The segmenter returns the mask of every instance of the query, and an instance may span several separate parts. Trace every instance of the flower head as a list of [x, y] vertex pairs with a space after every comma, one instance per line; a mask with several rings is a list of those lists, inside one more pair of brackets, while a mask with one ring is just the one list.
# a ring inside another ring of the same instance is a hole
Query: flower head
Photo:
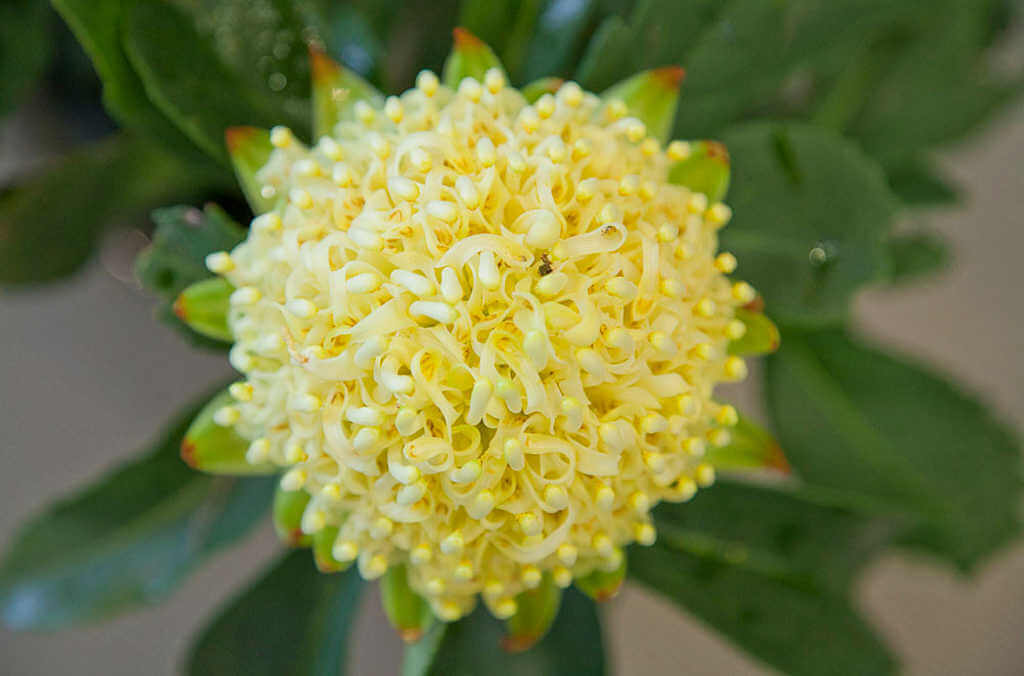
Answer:
[[210, 269], [231, 281], [232, 364], [247, 376], [219, 420], [250, 440], [249, 461], [287, 467], [282, 486], [311, 495], [300, 523], [305, 533], [336, 532], [330, 554], [340, 562], [355, 560], [365, 578], [381, 576], [391, 565], [406, 565], [409, 583], [447, 621], [468, 612], [478, 595], [501, 618], [516, 613], [516, 595], [539, 584], [546, 574], [563, 587], [579, 576], [621, 567], [624, 545], [655, 540], [649, 511], [660, 500], [686, 501], [715, 474], [702, 457], [707, 444], [723, 442], [736, 411], [711, 399], [715, 383], [744, 377], [744, 362], [725, 351], [737, 332], [733, 309], [753, 299], [749, 285], [728, 281], [736, 259], [717, 252], [717, 230], [729, 220], [729, 208], [669, 180], [670, 167], [692, 151], [680, 141], [664, 147], [619, 99], [603, 100], [570, 82], [530, 103], [493, 67], [480, 79], [464, 78], [454, 91], [425, 71], [414, 89], [380, 103], [360, 102], [311, 148], [303, 145], [285, 128], [272, 131], [274, 151], [257, 175], [261, 196], [276, 205], [254, 220], [248, 238], [231, 253], [210, 257]]

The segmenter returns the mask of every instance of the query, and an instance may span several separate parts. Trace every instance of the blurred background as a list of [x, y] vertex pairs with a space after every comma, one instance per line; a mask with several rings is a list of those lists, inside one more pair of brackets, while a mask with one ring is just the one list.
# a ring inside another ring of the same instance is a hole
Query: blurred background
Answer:
[[[17, 525], [54, 499], [134, 454], [179, 406], [200, 390], [222, 380], [229, 371], [223, 355], [196, 351], [153, 317], [154, 300], [140, 290], [131, 273], [131, 261], [147, 240], [141, 229], [127, 229], [105, 236], [100, 254], [71, 280], [42, 288], [0, 293], [0, 532], [0, 542], [7, 542]], [[1024, 105], [1007, 109], [983, 132], [940, 154], [940, 168], [963, 187], [963, 204], [937, 212], [913, 212], [948, 239], [955, 257], [948, 272], [905, 290], [867, 291], [856, 302], [856, 323], [872, 337], [928, 361], [982, 395], [998, 416], [1024, 431], [1024, 324], [1019, 261], [1024, 239]], [[951, 570], [892, 554], [874, 563], [860, 583], [859, 605], [902, 656], [907, 674], [1022, 674], [1024, 664], [1024, 544], [995, 556], [973, 580], [965, 581]], [[271, 559], [278, 547], [268, 524], [254, 540], [216, 557], [160, 606], [128, 614], [110, 623], [53, 634], [15, 634], [0, 628], [0, 672], [14, 676], [62, 674], [175, 674], [192, 631]], [[756, 674], [764, 672], [694, 620], [645, 591], [630, 587], [605, 608], [615, 673], [630, 676], [669, 673], [702, 674]], [[51, 78], [0, 124], [0, 185], [44, 163], [81, 138], [102, 134], [110, 124], [96, 106], [97, 84], [79, 73], [83, 63], [64, 37]], [[397, 638], [384, 619], [374, 589], [366, 595], [354, 642], [354, 675], [396, 674], [401, 653]], [[733, 394], [749, 411], [757, 406], [756, 377]], [[1019, 55], [1024, 43], [1016, 38], [1013, 48]]]

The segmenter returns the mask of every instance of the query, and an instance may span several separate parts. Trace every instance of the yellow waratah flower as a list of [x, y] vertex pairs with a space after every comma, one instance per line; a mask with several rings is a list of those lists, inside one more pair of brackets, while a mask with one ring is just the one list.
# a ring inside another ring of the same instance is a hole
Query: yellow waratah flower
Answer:
[[402, 96], [360, 102], [311, 148], [280, 127], [272, 131], [273, 152], [256, 177], [273, 209], [255, 218], [247, 239], [231, 252], [210, 256], [208, 266], [234, 285], [228, 322], [235, 339], [230, 361], [247, 379], [231, 389], [236, 400], [215, 417], [250, 441], [248, 461], [287, 467], [281, 486], [312, 495], [301, 518], [302, 532], [337, 532], [329, 552], [338, 562], [355, 561], [364, 578], [376, 578], [395, 565], [405, 565], [409, 584], [445, 621], [468, 613], [479, 596], [499, 618], [516, 613], [516, 596], [549, 576], [557, 585], [622, 566], [624, 545], [655, 541], [650, 511], [658, 501], [685, 501], [714, 480], [714, 469], [702, 459], [707, 444], [725, 442], [736, 411], [712, 400], [715, 383], [745, 377], [745, 365], [725, 349], [738, 333], [733, 310], [754, 298], [749, 285], [729, 282], [735, 258], [717, 254], [717, 230], [729, 220], [729, 208], [668, 179], [671, 165], [692, 150], [680, 141], [664, 147], [619, 99], [604, 100], [569, 82], [531, 104], [493, 67], [481, 80], [464, 78], [453, 92], [428, 71]]

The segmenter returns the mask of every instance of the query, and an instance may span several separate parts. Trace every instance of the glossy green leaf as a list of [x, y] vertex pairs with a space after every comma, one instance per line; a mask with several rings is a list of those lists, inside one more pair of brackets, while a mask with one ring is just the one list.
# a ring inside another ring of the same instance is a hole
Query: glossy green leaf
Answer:
[[316, 138], [331, 134], [339, 121], [352, 121], [355, 117], [354, 110], [356, 102], [365, 101], [379, 110], [383, 105], [383, 97], [375, 88], [354, 72], [334, 61], [323, 52], [315, 48], [311, 48], [313, 112], [314, 118], [314, 134]]
[[889, 242], [890, 262], [890, 282], [896, 284], [901, 284], [917, 281], [922, 278], [940, 272], [949, 265], [951, 255], [945, 241], [932, 233], [917, 233], [891, 237]]
[[646, 125], [648, 133], [665, 144], [668, 140], [679, 102], [679, 93], [685, 72], [680, 66], [668, 66], [638, 73], [606, 90], [601, 96], [606, 101], [617, 99], [625, 103], [631, 116], [637, 117]]
[[772, 469], [789, 474], [790, 468], [782, 449], [772, 435], [760, 426], [744, 416], [740, 416], [737, 424], [729, 429], [730, 435], [730, 442], [724, 446], [711, 446], [707, 451], [706, 458], [716, 469], [730, 470]]
[[1018, 534], [1021, 490], [1020, 447], [1010, 432], [994, 420], [991, 411], [923, 369], [859, 344], [839, 331], [803, 335], [785, 334], [781, 350], [766, 363], [766, 390], [769, 408], [786, 454], [795, 471], [808, 483], [837, 501], [902, 515], [919, 523], [912, 540], [968, 569]]
[[173, 305], [174, 314], [191, 329], [204, 336], [229, 343], [233, 342], [234, 338], [228, 323], [229, 299], [235, 289], [227, 280], [217, 277], [193, 283], [180, 294]]
[[207, 40], [198, 33], [194, 22], [188, 14], [165, 0], [149, 0], [133, 4], [123, 21], [124, 46], [129, 60], [142, 81], [149, 99], [201, 149], [213, 158], [227, 164], [229, 159], [224, 144], [224, 135], [227, 128], [243, 125], [268, 127], [278, 124], [289, 124], [302, 132], [306, 122], [289, 115], [280, 102], [251, 86], [226, 66]]
[[310, 500], [310, 494], [303, 490], [287, 491], [278, 487], [274, 496], [272, 515], [275, 531], [281, 542], [291, 547], [309, 547], [312, 543], [311, 536], [303, 532], [301, 527], [303, 514]]
[[194, 407], [178, 418], [143, 457], [125, 465], [29, 521], [14, 538], [0, 567], [0, 615], [7, 626], [14, 629], [54, 629], [85, 621], [96, 620], [164, 599], [194, 568], [214, 552], [241, 537], [263, 516], [269, 504], [272, 481], [261, 479], [238, 480], [209, 477], [189, 469], [178, 457], [182, 437], [199, 407]]
[[45, 68], [52, 55], [51, 33], [53, 16], [47, 3], [37, 0], [9, 0], [0, 6], [0, 118], [17, 105], [42, 76]]
[[249, 442], [237, 434], [233, 428], [220, 425], [214, 419], [215, 414], [222, 408], [236, 403], [234, 398], [227, 391], [223, 391], [210, 400], [192, 422], [185, 435], [181, 447], [181, 456], [185, 463], [194, 469], [212, 474], [247, 475], [272, 474], [277, 468], [270, 464], [260, 465], [251, 464], [245, 459]]
[[464, 78], [471, 77], [482, 83], [486, 72], [492, 68], [496, 68], [504, 71], [503, 66], [489, 46], [464, 28], [456, 28], [453, 32], [454, 44], [450, 55], [445, 63], [442, 78], [444, 85], [456, 90]]
[[217, 206], [210, 204], [203, 210], [185, 206], [168, 207], [154, 212], [152, 217], [157, 226], [150, 246], [138, 255], [135, 266], [136, 273], [143, 286], [160, 297], [164, 302], [159, 312], [161, 318], [190, 337], [195, 337], [202, 346], [223, 347], [224, 342], [205, 339], [187, 328], [172, 311], [172, 304], [181, 292], [191, 284], [212, 277], [205, 264], [205, 257], [212, 252], [230, 250], [244, 238], [246, 232]]
[[73, 32], [89, 56], [103, 83], [103, 99], [108, 110], [125, 127], [148, 139], [158, 140], [165, 148], [206, 166], [207, 160], [188, 138], [150, 101], [142, 81], [129, 62], [121, 41], [121, 30], [126, 20], [126, 8], [131, 4], [126, 0], [52, 0], [53, 5]]
[[747, 329], [741, 338], [730, 341], [728, 348], [729, 354], [745, 356], [758, 356], [773, 353], [778, 349], [780, 342], [779, 330], [771, 320], [762, 312], [757, 312], [739, 307], [735, 313], [735, 317], [743, 322]]
[[715, 141], [698, 141], [690, 144], [690, 152], [689, 156], [674, 163], [669, 169], [669, 181], [674, 184], [685, 186], [694, 192], [705, 194], [712, 203], [723, 200], [728, 191], [731, 179], [731, 159], [728, 149], [722, 144]]
[[78, 270], [92, 255], [105, 228], [142, 213], [147, 208], [164, 200], [188, 198], [203, 187], [203, 178], [188, 174], [181, 164], [162, 151], [129, 137], [116, 136], [72, 154], [50, 171], [31, 178], [0, 198], [0, 286], [49, 282], [67, 276]]
[[408, 582], [406, 565], [398, 564], [390, 567], [381, 579], [380, 583], [381, 603], [390, 622], [405, 642], [410, 643], [421, 639], [435, 619], [428, 603], [411, 589]]
[[885, 674], [896, 674], [896, 665], [888, 650], [845, 598], [826, 592], [807, 582], [757, 571], [711, 552], [676, 549], [660, 543], [652, 547], [632, 547], [630, 553], [631, 575], [692, 613], [751, 654], [783, 673], [798, 676]]
[[765, 485], [721, 478], [711, 487], [700, 491], [687, 503], [662, 503], [654, 511], [659, 546], [719, 559], [760, 574], [810, 583], [838, 593], [847, 589], [855, 575], [908, 525], [901, 521], [866, 515], [850, 509], [830, 505], [787, 484]]
[[249, 589], [243, 592], [202, 631], [189, 656], [185, 672], [189, 676], [222, 676], [230, 674], [244, 674], [248, 676], [336, 676], [343, 672], [348, 650], [348, 638], [357, 608], [363, 583], [355, 569], [340, 575], [323, 575], [315, 569], [307, 553], [299, 551], [286, 555]]
[[605, 673], [605, 659], [599, 619], [593, 601], [573, 589], [566, 589], [554, 624], [546, 636], [531, 649], [517, 654], [503, 654], [499, 652], [504, 630], [501, 622], [493, 618], [485, 608], [479, 607], [468, 617], [451, 624], [436, 623], [424, 639], [406, 648], [402, 676], [475, 676], [493, 673], [499, 665], [502, 676], [599, 676]]
[[722, 137], [732, 156], [732, 186], [728, 200], [734, 211], [733, 221], [721, 232], [722, 246], [743, 261], [743, 276], [762, 293], [774, 319], [784, 324], [811, 326], [842, 322], [854, 293], [865, 284], [885, 278], [888, 263], [885, 242], [895, 211], [895, 202], [878, 167], [852, 145], [836, 135], [810, 126], [757, 123], [731, 129]]
[[273, 150], [269, 131], [261, 128], [248, 126], [228, 127], [225, 133], [225, 144], [239, 184], [252, 211], [256, 214], [266, 213], [273, 209], [275, 200], [266, 198], [262, 194], [262, 186], [256, 177], [259, 170], [266, 165]]
[[307, 52], [307, 43], [323, 38], [318, 20], [326, 10], [323, 6], [343, 3], [325, 3], [320, 0], [273, 0], [256, 5], [250, 0], [189, 0], [187, 5], [201, 39], [210, 45], [219, 58], [256, 98], [270, 102], [280, 115], [275, 123], [290, 125], [300, 137], [308, 135], [310, 128], [310, 65]]

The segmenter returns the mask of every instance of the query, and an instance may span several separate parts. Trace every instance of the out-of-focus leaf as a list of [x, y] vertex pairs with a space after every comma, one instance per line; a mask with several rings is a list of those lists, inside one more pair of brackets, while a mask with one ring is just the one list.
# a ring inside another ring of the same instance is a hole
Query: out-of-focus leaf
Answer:
[[889, 242], [889, 248], [891, 260], [890, 269], [890, 281], [895, 284], [902, 284], [915, 281], [921, 278], [939, 272], [949, 264], [950, 252], [945, 242], [934, 234], [926, 233], [893, 236]]
[[789, 576], [763, 572], [742, 562], [731, 561], [712, 548], [684, 546], [676, 549], [676, 543], [666, 544], [663, 539], [653, 547], [630, 547], [630, 570], [633, 577], [669, 598], [710, 625], [745, 650], [781, 672], [798, 676], [884, 674], [896, 673], [896, 665], [888, 650], [845, 598], [821, 589], [812, 583]]
[[0, 285], [14, 285], [49, 282], [71, 274], [89, 259], [106, 227], [128, 218], [161, 201], [188, 198], [203, 187], [204, 177], [193, 174], [162, 150], [125, 136], [116, 136], [71, 154], [53, 169], [29, 180], [23, 185], [0, 197]]
[[950, 184], [932, 168], [922, 161], [913, 161], [887, 170], [890, 187], [897, 197], [906, 205], [910, 207], [941, 206], [953, 205], [960, 200], [959, 190]]
[[234, 126], [251, 125], [269, 127], [279, 123], [289, 125], [301, 134], [309, 132], [309, 120], [286, 110], [282, 102], [254, 87], [225, 65], [208, 41], [199, 34], [191, 17], [165, 0], [148, 0], [135, 3], [124, 19], [124, 45], [128, 58], [141, 79], [149, 99], [199, 147], [213, 158], [227, 165], [228, 156], [224, 143], [225, 130]]
[[756, 312], [739, 307], [736, 311], [736, 318], [742, 321], [746, 327], [746, 331], [741, 338], [730, 341], [728, 348], [729, 354], [745, 356], [770, 354], [778, 349], [780, 342], [780, 334], [778, 329], [772, 321], [762, 312]]
[[[344, 65], [365, 78], [377, 77], [384, 55], [384, 50], [379, 38], [385, 35], [393, 14], [387, 2], [377, 1], [372, 7], [376, 21], [369, 15], [371, 8], [365, 6], [368, 2], [358, 3], [343, 3], [329, 2], [324, 13], [323, 25], [320, 31], [325, 44], [325, 50]], [[374, 24], [381, 27], [378, 33], [374, 28]], [[364, 7], [355, 7], [360, 3]]]
[[723, 246], [743, 260], [743, 274], [763, 295], [775, 319], [784, 324], [818, 325], [839, 323], [845, 316], [850, 299], [860, 286], [884, 277], [888, 262], [884, 241], [895, 211], [895, 202], [878, 167], [851, 144], [836, 135], [810, 126], [758, 123], [736, 127], [722, 136], [732, 156], [732, 185], [729, 200], [736, 216], [721, 234]]
[[996, 77], [984, 59], [994, 5], [990, 0], [964, 2], [957, 0], [937, 0], [928, 3], [925, 11], [919, 12], [915, 22], [905, 27], [910, 36], [890, 55], [890, 65], [881, 80], [875, 83], [861, 113], [849, 129], [869, 151], [888, 166], [897, 166], [923, 149], [953, 140], [971, 129], [1022, 89], [1020, 83], [1009, 83]]
[[502, 676], [562, 676], [567, 673], [576, 676], [599, 676], [605, 674], [605, 660], [599, 619], [593, 602], [576, 590], [566, 589], [559, 612], [551, 629], [546, 636], [531, 649], [517, 654], [498, 654], [504, 631], [502, 624], [481, 607], [466, 618], [451, 624], [437, 623], [420, 642], [407, 647], [401, 676], [475, 676], [492, 673], [499, 664]]
[[713, 446], [707, 450], [707, 461], [717, 469], [726, 470], [772, 469], [789, 474], [790, 468], [782, 449], [769, 432], [746, 417], [740, 416], [738, 423], [729, 429], [731, 441], [724, 446]]
[[906, 524], [818, 502], [788, 485], [762, 485], [720, 478], [712, 487], [702, 490], [689, 502], [680, 504], [662, 503], [654, 512], [660, 545], [665, 547], [719, 559], [755, 572], [783, 579], [811, 581], [820, 588], [840, 592], [847, 588], [854, 575], [897, 535]]
[[281, 115], [277, 123], [290, 125], [300, 136], [309, 134], [311, 109], [309, 100], [310, 66], [307, 51], [307, 41], [320, 39], [318, 20], [323, 12], [323, 0], [191, 0], [191, 13], [202, 39], [210, 44], [222, 61], [257, 97], [271, 101]]
[[311, 536], [303, 532], [301, 525], [304, 512], [311, 499], [309, 493], [304, 490], [287, 491], [278, 487], [275, 493], [272, 512], [275, 531], [278, 537], [282, 542], [291, 547], [308, 547], [312, 542]]
[[21, 98], [40, 78], [52, 54], [51, 35], [51, 22], [53, 17], [47, 3], [41, 0], [7, 0], [0, 8], [0, 118], [20, 102]]
[[598, 569], [574, 580], [574, 586], [585, 595], [598, 602], [605, 602], [615, 597], [619, 592], [625, 578], [628, 565], [624, 557], [621, 564], [613, 570], [604, 570]]
[[468, 77], [474, 78], [479, 82], [483, 82], [485, 73], [490, 69], [495, 68], [504, 71], [502, 64], [489, 46], [464, 28], [456, 28], [453, 33], [454, 44], [451, 52], [445, 64], [442, 78], [445, 85], [453, 89], [457, 89], [462, 80]]
[[516, 596], [517, 610], [505, 623], [508, 632], [503, 642], [503, 646], [508, 652], [517, 653], [530, 649], [549, 631], [557, 615], [563, 593], [561, 588], [556, 585], [550, 574], [546, 574], [537, 587], [523, 591]]
[[272, 474], [278, 469], [271, 464], [253, 465], [246, 460], [246, 453], [249, 442], [243, 438], [230, 426], [221, 426], [214, 417], [221, 408], [235, 404], [235, 400], [228, 391], [223, 391], [211, 399], [203, 408], [191, 423], [182, 441], [181, 456], [185, 463], [194, 469], [211, 474], [244, 475]]
[[363, 583], [355, 569], [336, 575], [324, 575], [316, 570], [307, 552], [297, 551], [285, 556], [251, 587], [242, 593], [203, 630], [192, 650], [185, 671], [190, 676], [223, 676], [229, 674], [244, 674], [248, 676], [336, 676], [343, 673], [348, 650], [348, 637], [357, 607]]
[[209, 169], [209, 161], [177, 127], [150, 101], [142, 82], [129, 62], [122, 45], [120, 31], [126, 19], [125, 10], [129, 3], [124, 0], [52, 0], [53, 5], [71, 29], [90, 57], [103, 83], [103, 96], [106, 107], [122, 125], [149, 139], [156, 139], [168, 149]]
[[587, 28], [591, 18], [595, 13], [596, 2], [592, 0], [549, 0], [537, 18], [532, 35], [527, 44], [522, 66], [522, 81], [529, 81], [552, 75], [569, 75], [574, 64], [576, 54], [582, 49]]
[[178, 330], [192, 342], [204, 347], [223, 348], [225, 343], [201, 336], [185, 325], [172, 310], [172, 305], [180, 293], [190, 285], [212, 276], [205, 264], [205, 257], [212, 252], [230, 250], [244, 238], [246, 232], [216, 205], [208, 204], [203, 211], [185, 206], [168, 207], [154, 212], [151, 216], [157, 225], [151, 245], [138, 256], [135, 266], [136, 274], [143, 285], [164, 300], [158, 310], [159, 318]]
[[245, 236], [245, 231], [239, 226], [222, 210], [214, 204], [209, 204], [202, 210], [186, 206], [167, 207], [153, 212], [152, 217], [157, 226], [150, 247], [143, 251], [136, 262], [136, 272], [142, 284], [170, 303], [188, 286], [211, 276], [205, 264], [205, 257], [212, 252], [233, 249]]
[[903, 515], [919, 524], [911, 540], [967, 569], [1018, 534], [1021, 487], [1020, 447], [1009, 431], [994, 420], [991, 411], [920, 368], [859, 344], [838, 331], [802, 335], [785, 334], [781, 350], [767, 361], [766, 391], [769, 408], [789, 462], [805, 482], [837, 501]]
[[[381, 603], [390, 622], [405, 642], [410, 643], [420, 640], [435, 619], [428, 603], [409, 586], [406, 566], [402, 563], [390, 567], [381, 579], [380, 583]], [[316, 538], [314, 534], [314, 550], [316, 546]]]
[[560, 78], [554, 77], [545, 77], [531, 82], [524, 86], [520, 90], [526, 101], [532, 104], [545, 94], [555, 94], [565, 81]]
[[197, 405], [178, 418], [141, 459], [131, 462], [28, 522], [14, 539], [0, 567], [0, 613], [5, 624], [14, 629], [54, 629], [80, 622], [108, 617], [131, 608], [163, 599], [200, 563], [214, 552], [247, 533], [269, 505], [273, 482], [265, 479], [236, 480], [210, 477], [191, 470], [177, 456], [187, 426], [199, 409]]

